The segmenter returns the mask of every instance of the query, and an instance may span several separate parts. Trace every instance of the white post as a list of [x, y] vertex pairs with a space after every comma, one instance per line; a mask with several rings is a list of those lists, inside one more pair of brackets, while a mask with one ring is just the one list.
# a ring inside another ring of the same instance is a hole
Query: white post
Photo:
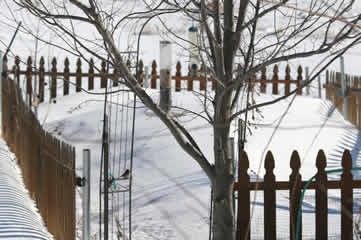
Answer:
[[160, 107], [163, 111], [167, 112], [170, 110], [171, 104], [171, 70], [172, 56], [172, 52], [171, 43], [168, 41], [160, 41]]
[[342, 55], [340, 58], [341, 77], [341, 86], [343, 101], [343, 115], [345, 120], [347, 120], [348, 113], [347, 104], [346, 87], [345, 73], [344, 70], [344, 58]]
[[90, 184], [91, 180], [90, 182], [91, 173], [90, 175], [91, 168], [90, 153], [90, 149], [84, 149], [83, 152], [83, 176], [85, 179], [85, 186], [83, 186], [83, 216], [83, 229], [82, 240], [86, 240], [90, 239]]

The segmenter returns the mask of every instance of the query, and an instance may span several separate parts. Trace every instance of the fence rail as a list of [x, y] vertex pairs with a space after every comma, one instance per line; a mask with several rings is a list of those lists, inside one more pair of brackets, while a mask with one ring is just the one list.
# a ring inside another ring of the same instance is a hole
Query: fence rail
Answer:
[[[250, 239], [250, 230], [252, 227], [250, 223], [250, 207], [251, 209], [250, 194], [251, 191], [264, 191], [264, 239], [268, 240], [277, 239], [276, 230], [276, 190], [289, 190], [290, 240], [296, 240], [296, 231], [297, 217], [302, 189], [306, 183], [302, 178], [300, 172], [301, 162], [298, 152], [294, 151], [290, 160], [290, 167], [292, 171], [288, 181], [277, 181], [273, 172], [275, 168], [275, 162], [271, 152], [267, 153], [264, 167], [266, 171], [263, 182], [250, 182], [250, 178], [247, 172], [249, 167], [249, 160], [246, 152], [240, 152], [239, 157], [238, 182], [234, 186], [234, 191], [238, 191], [237, 214], [237, 240], [243, 240]], [[324, 239], [328, 239], [328, 189], [340, 189], [341, 195], [341, 240], [353, 240], [353, 188], [361, 188], [361, 180], [354, 180], [351, 172], [352, 164], [352, 159], [349, 151], [347, 149], [343, 154], [341, 163], [343, 171], [340, 181], [329, 181], [325, 170], [327, 161], [324, 153], [321, 149], [317, 155], [316, 162], [317, 172], [315, 180], [309, 185], [308, 189], [315, 190], [315, 227], [316, 225], [315, 239], [319, 240]], [[298, 240], [302, 240], [302, 226]], [[301, 217], [301, 227], [302, 225], [302, 215]]]
[[[112, 86], [118, 86], [121, 82], [122, 76], [114, 70], [112, 73], [107, 72], [106, 62], [101, 62], [100, 67], [96, 68], [93, 60], [91, 59], [88, 64], [88, 72], [82, 72], [82, 61], [77, 59], [74, 73], [70, 71], [70, 62], [67, 57], [64, 61], [64, 67], [63, 71], [58, 71], [58, 61], [54, 57], [51, 62], [51, 69], [45, 71], [45, 61], [43, 57], [40, 58], [38, 70], [34, 68], [34, 64], [32, 58], [28, 57], [26, 64], [26, 69], [21, 69], [21, 60], [17, 56], [12, 67], [8, 70], [8, 61], [6, 57], [4, 60], [4, 71], [12, 76], [19, 85], [21, 76], [24, 76], [26, 81], [26, 92], [29, 96], [29, 100], [33, 98], [33, 90], [35, 86], [38, 89], [38, 96], [39, 102], [43, 102], [45, 93], [45, 85], [49, 84], [49, 95], [51, 99], [55, 98], [59, 95], [68, 95], [70, 92], [70, 86], [74, 84], [75, 92], [80, 92], [84, 87], [84, 83], [83, 78], [86, 78], [87, 84], [87, 90], [93, 90], [95, 87], [95, 81], [99, 79], [101, 88], [107, 87], [107, 79], [113, 79]], [[279, 84], [284, 84], [284, 94], [289, 94], [292, 83], [295, 87], [300, 87], [303, 79], [302, 75], [303, 71], [301, 66], [298, 67], [296, 77], [292, 79], [290, 66], [288, 64], [285, 69], [284, 79], [280, 79], [279, 74], [279, 68], [276, 64], [273, 68], [272, 77], [268, 78], [267, 70], [263, 69], [259, 78], [251, 78], [251, 85], [260, 84], [260, 92], [265, 93], [268, 85], [272, 85], [272, 94], [280, 94], [279, 89]], [[209, 74], [205, 73], [203, 65], [198, 75], [190, 74], [182, 75], [182, 67], [181, 62], [177, 61], [175, 74], [171, 77], [175, 82], [175, 91], [182, 91], [182, 82], [186, 84], [186, 90], [191, 91], [196, 90], [193, 83], [198, 82], [200, 91], [209, 90], [214, 90], [217, 84], [214, 78]], [[157, 63], [154, 59], [151, 66], [150, 83], [150, 88], [155, 89], [159, 88], [159, 77], [157, 67]], [[145, 77], [149, 73], [145, 73], [143, 61], [140, 59], [137, 71], [134, 75], [138, 78], [138, 82], [143, 85]], [[58, 84], [59, 80], [62, 84], [62, 93], [59, 92]], [[128, 60], [127, 64], [129, 68], [136, 69]], [[35, 84], [35, 75], [38, 79], [37, 86]], [[302, 94], [302, 89], [298, 90], [297, 94]], [[211, 86], [207, 85], [211, 82]], [[97, 68], [100, 71], [96, 72]]]
[[29, 106], [24, 102], [22, 93], [16, 82], [10, 79], [4, 71], [2, 83], [2, 135], [11, 149], [15, 154], [18, 160], [24, 179], [25, 185], [29, 191], [31, 197], [36, 203], [50, 233], [58, 240], [75, 240], [75, 149], [71, 146], [57, 139], [43, 129]]

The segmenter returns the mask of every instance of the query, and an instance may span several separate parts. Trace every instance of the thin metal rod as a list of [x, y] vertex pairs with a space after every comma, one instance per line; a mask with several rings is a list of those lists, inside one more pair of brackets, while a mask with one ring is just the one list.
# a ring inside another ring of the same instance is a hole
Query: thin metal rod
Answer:
[[109, 166], [109, 160], [108, 131], [108, 117], [109, 116], [105, 115], [104, 122], [105, 128], [103, 141], [104, 147], [104, 176], [103, 174], [104, 182], [104, 232], [104, 240], [108, 240], [109, 238], [109, 231], [108, 220], [109, 208], [108, 204], [109, 204], [108, 188], [108, 184]]
[[88, 149], [84, 149], [83, 152], [83, 178], [84, 176], [86, 182], [85, 183], [83, 194], [83, 232], [82, 239], [84, 240], [88, 240], [90, 237], [90, 188], [91, 172], [90, 174], [91, 169], [90, 154], [90, 150]]

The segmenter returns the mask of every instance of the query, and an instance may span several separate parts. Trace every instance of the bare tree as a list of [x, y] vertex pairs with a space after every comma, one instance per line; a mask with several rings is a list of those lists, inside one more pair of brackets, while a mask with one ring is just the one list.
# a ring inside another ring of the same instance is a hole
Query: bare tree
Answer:
[[[136, 95], [167, 127], [183, 150], [187, 153], [199, 164], [210, 180], [214, 191], [214, 207], [213, 211], [214, 227], [213, 240], [235, 240], [234, 208], [232, 200], [234, 178], [229, 141], [231, 122], [244, 115], [246, 121], [248, 111], [275, 103], [296, 93], [297, 88], [285, 96], [280, 96], [272, 101], [260, 103], [249, 103], [249, 80], [262, 69], [273, 64], [300, 58], [308, 58], [315, 55], [320, 55], [324, 58], [315, 68], [309, 80], [302, 84], [301, 88], [307, 85], [340, 55], [360, 41], [361, 37], [359, 26], [361, 15], [352, 13], [353, 0], [333, 0], [329, 1], [319, 0], [302, 1], [292, 0], [222, 0], [178, 0], [174, 1], [162, 0], [136, 1], [146, 7], [144, 10], [125, 13], [120, 6], [130, 1], [104, 1], [90, 0], [86, 1], [74, 0], [64, 1], [14, 0], [19, 6], [38, 18], [64, 40], [71, 51], [80, 56], [85, 53], [107, 61], [120, 72], [126, 84]], [[164, 29], [168, 30], [180, 45], [188, 44], [187, 40], [173, 32], [169, 22], [162, 17], [175, 14], [185, 16], [197, 24], [201, 30], [200, 36], [201, 42], [199, 49], [203, 64], [216, 82], [215, 94], [206, 95], [204, 113], [194, 113], [202, 116], [213, 128], [214, 164], [206, 157], [190, 133], [172, 114], [162, 111], [140, 85], [128, 69], [115, 40], [115, 34], [138, 25], [142, 27], [152, 19], [157, 19]], [[97, 34], [93, 35], [81, 33], [81, 28], [84, 24], [92, 26]], [[240, 97], [246, 94], [241, 109], [237, 108]], [[109, 55], [109, 60], [106, 59], [105, 54]]]

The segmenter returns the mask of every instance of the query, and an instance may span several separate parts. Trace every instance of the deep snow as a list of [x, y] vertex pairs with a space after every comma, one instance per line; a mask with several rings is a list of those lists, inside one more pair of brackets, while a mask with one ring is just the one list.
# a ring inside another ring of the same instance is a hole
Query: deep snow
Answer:
[[0, 238], [5, 239], [16, 239], [18, 240], [33, 239], [52, 240], [53, 238], [51, 234], [47, 230], [35, 204], [30, 198], [29, 194], [24, 185], [22, 176], [15, 157], [9, 150], [4, 140], [0, 139]]
[[[182, 151], [168, 131], [156, 117], [151, 114], [139, 102], [136, 117], [133, 202], [133, 239], [205, 239], [208, 234], [210, 187], [208, 179], [194, 160]], [[277, 180], [287, 180], [290, 173], [289, 160], [293, 150], [298, 150], [302, 161], [301, 173], [304, 179], [308, 179], [316, 172], [315, 159], [319, 149], [323, 149], [327, 156], [328, 169], [340, 167], [341, 151], [345, 148], [351, 150], [355, 166], [359, 166], [360, 157], [359, 148], [360, 133], [357, 128], [346, 122], [330, 102], [312, 97], [297, 96], [278, 128], [267, 148], [265, 147], [281, 117], [291, 102], [290, 98], [272, 106], [262, 109], [263, 121], [256, 115], [251, 128], [253, 135], [248, 135], [246, 148], [250, 161], [250, 174], [254, 181], [257, 174], [261, 181], [263, 174], [263, 153], [269, 149], [273, 152], [275, 159], [275, 173]], [[39, 111], [41, 120], [46, 115], [45, 127], [51, 131], [57, 129], [55, 133], [68, 142], [77, 146], [77, 169], [81, 171], [81, 149], [90, 148], [92, 152], [92, 229], [95, 233], [98, 229], [98, 191], [103, 101], [101, 96], [90, 96], [84, 93], [57, 98], [57, 104], [41, 104]], [[191, 132], [206, 156], [212, 161], [212, 128], [201, 118], [192, 119], [190, 113], [184, 113], [180, 119]], [[289, 238], [288, 192], [280, 191], [277, 196], [277, 229], [279, 238]], [[338, 191], [329, 191], [329, 237], [335, 239], [339, 237], [340, 216], [340, 203]], [[314, 235], [314, 194], [311, 190], [305, 197], [303, 221], [304, 237], [311, 240]], [[263, 240], [263, 196], [259, 191], [256, 196], [254, 214], [252, 220], [252, 237]], [[174, 93], [174, 102], [179, 106], [186, 106], [194, 111], [199, 112], [202, 107], [191, 92]], [[276, 97], [263, 94], [256, 98], [256, 102], [263, 102]], [[122, 122], [115, 122], [115, 112], [120, 110], [113, 107], [112, 128]], [[157, 90], [147, 90], [153, 97], [157, 98]], [[132, 104], [132, 99], [125, 96], [125, 102]], [[357, 193], [356, 194], [355, 212], [358, 212]], [[118, 98], [119, 102], [123, 102], [121, 94]], [[232, 135], [237, 139], [235, 128]], [[120, 206], [120, 216], [122, 216], [122, 207]], [[80, 198], [78, 198], [78, 207], [80, 207]]]

